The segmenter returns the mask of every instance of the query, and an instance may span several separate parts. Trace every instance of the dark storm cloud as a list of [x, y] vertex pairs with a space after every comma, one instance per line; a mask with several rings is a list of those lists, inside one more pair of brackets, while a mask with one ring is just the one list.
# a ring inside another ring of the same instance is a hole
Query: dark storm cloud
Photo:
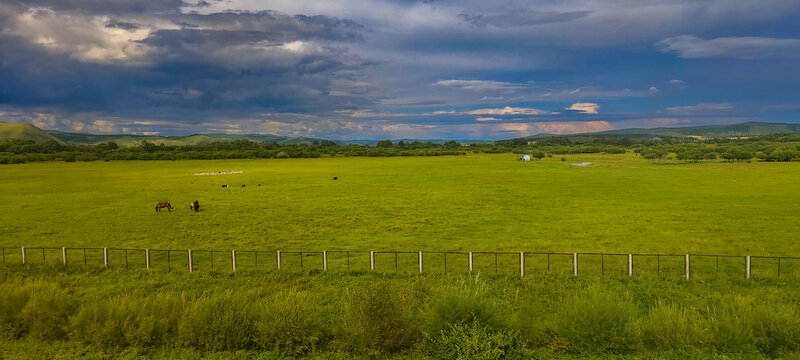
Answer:
[[[756, 116], [740, 103], [795, 104], [800, 74], [796, 65], [800, 2], [789, 0], [771, 0], [768, 7], [760, 0], [654, 0], [643, 2], [599, 0], [574, 2], [501, 0], [489, 3], [477, 0], [280, 0], [265, 2], [246, 0], [0, 0], [0, 120], [21, 120], [65, 130], [186, 133], [212, 131], [249, 131], [345, 138], [426, 137], [494, 137], [506, 133], [565, 132], [604, 129], [618, 123], [633, 126], [662, 126], [709, 119], [721, 110], [707, 104], [737, 104], [724, 115], [730, 120]], [[786, 107], [775, 119], [796, 119], [796, 108]], [[597, 103], [599, 113], [564, 110]]]
[[130, 22], [124, 22], [111, 19], [105, 26], [107, 28], [114, 28], [126, 30], [136, 30], [140, 28], [140, 25]]
[[187, 3], [181, 0], [27, 0], [21, 1], [10, 0], [9, 3], [18, 5], [25, 8], [46, 7], [57, 11], [88, 14], [115, 15], [128, 14], [177, 14], [182, 6], [187, 6]]
[[538, 25], [561, 22], [566, 22], [585, 17], [592, 13], [591, 11], [580, 11], [558, 12], [554, 11], [548, 12], [542, 12], [523, 9], [519, 9], [500, 13], [490, 14], [478, 14], [462, 13], [457, 16], [464, 21], [474, 26], [483, 27], [488, 25], [498, 27], [509, 27]]

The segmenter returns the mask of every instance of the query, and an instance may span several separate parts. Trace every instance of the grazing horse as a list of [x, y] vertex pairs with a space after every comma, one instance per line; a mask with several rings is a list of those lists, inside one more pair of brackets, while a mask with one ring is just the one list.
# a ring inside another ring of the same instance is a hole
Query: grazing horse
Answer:
[[194, 211], [194, 212], [198, 212], [199, 210], [199, 202], [195, 200], [196, 201], [191, 202], [190, 205], [190, 209]]
[[171, 203], [165, 202], [161, 202], [156, 205], [155, 210], [157, 212], [161, 212], [159, 211], [163, 208], [167, 208], [170, 212], [172, 208], [173, 209], [170, 204]]

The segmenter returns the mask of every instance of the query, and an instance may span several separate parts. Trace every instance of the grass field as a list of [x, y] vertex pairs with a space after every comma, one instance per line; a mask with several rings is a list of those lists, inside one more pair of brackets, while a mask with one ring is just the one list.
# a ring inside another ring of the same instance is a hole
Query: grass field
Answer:
[[[0, 231], [3, 246], [85, 246], [216, 249], [309, 250], [410, 250], [636, 252], [800, 255], [800, 185], [800, 163], [760, 163], [653, 164], [632, 154], [568, 156], [566, 163], [557, 157], [526, 163], [515, 161], [513, 154], [417, 158], [323, 158], [319, 159], [49, 163], [5, 165], [0, 168]], [[208, 176], [194, 176], [195, 172], [239, 170], [244, 174]], [[154, 205], [169, 200], [176, 210], [156, 214]], [[194, 214], [187, 207], [190, 201], [199, 200], [202, 211]], [[594, 163], [588, 169], [568, 165], [582, 160]]]
[[[355, 271], [319, 271], [319, 254], [307, 258], [306, 271], [261, 271], [242, 253], [238, 273], [230, 272], [229, 253], [219, 254], [217, 268], [210, 269], [206, 252], [194, 254], [198, 273], [186, 274], [185, 249], [334, 250], [516, 251], [800, 255], [800, 206], [800, 163], [651, 163], [632, 154], [567, 156], [522, 163], [512, 154], [441, 157], [59, 163], [38, 163], [0, 166], [0, 245], [9, 248], [9, 263], [0, 270], [0, 357], [27, 359], [79, 358], [162, 359], [269, 359], [305, 356], [323, 359], [378, 358], [584, 359], [710, 359], [800, 358], [800, 301], [796, 292], [800, 263], [785, 261], [779, 278], [770, 259], [755, 259], [753, 279], [744, 280], [742, 258], [723, 259], [722, 272], [714, 274], [713, 258], [692, 257], [692, 281], [683, 281], [683, 258], [662, 258], [658, 274], [653, 258], [635, 257], [636, 276], [626, 277], [625, 257], [581, 255], [581, 277], [570, 276], [570, 256], [552, 259], [552, 272], [541, 255], [528, 254], [525, 279], [518, 276], [518, 257], [512, 254], [502, 260], [499, 275], [494, 275], [490, 258], [476, 254], [476, 272], [467, 275], [465, 256], [447, 258], [451, 271], [444, 275], [435, 254], [426, 254], [426, 273], [416, 276], [415, 254], [402, 255], [400, 271], [392, 272], [390, 254], [380, 254], [377, 272], [370, 272], [363, 252]], [[59, 267], [60, 249], [54, 251], [46, 267], [36, 249], [25, 267], [18, 263], [19, 246], [116, 247], [175, 249], [172, 272], [164, 271], [164, 254], [153, 255], [154, 271], [144, 271], [142, 254], [130, 254], [131, 270], [122, 270], [122, 252], [113, 249], [110, 270], [102, 270], [100, 252], [91, 250], [89, 266], [81, 266], [81, 253], [68, 253], [69, 267]], [[156, 213], [153, 206], [160, 201], [172, 202], [174, 211]], [[192, 173], [241, 170], [243, 174], [198, 176]], [[288, 254], [283, 267], [297, 270], [294, 254]], [[193, 214], [187, 205], [197, 199], [203, 211]], [[331, 270], [342, 270], [344, 265], [340, 252]], [[274, 269], [274, 252], [260, 266]], [[590, 168], [569, 166], [585, 160], [594, 163]]]

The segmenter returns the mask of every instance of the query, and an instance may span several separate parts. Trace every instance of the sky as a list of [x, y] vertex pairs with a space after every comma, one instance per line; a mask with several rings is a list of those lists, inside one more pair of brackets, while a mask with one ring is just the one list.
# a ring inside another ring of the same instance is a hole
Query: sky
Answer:
[[184, 135], [198, 133], [265, 133], [333, 139], [504, 139], [543, 133], [563, 134], [624, 128], [726, 124], [754, 121], [800, 123], [800, 1], [794, 0], [495, 0], [312, 0], [0, 0], [0, 121], [30, 123], [42, 128], [73, 132]]

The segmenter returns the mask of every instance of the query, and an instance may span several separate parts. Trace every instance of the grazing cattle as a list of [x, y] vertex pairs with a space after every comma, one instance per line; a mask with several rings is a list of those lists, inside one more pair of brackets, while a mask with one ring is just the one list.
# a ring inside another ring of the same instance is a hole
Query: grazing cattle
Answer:
[[222, 188], [226, 188], [229, 186], [227, 185], [221, 185]]
[[155, 210], [157, 212], [161, 212], [159, 211], [163, 208], [167, 208], [170, 212], [172, 208], [169, 202], [161, 202], [156, 205]]
[[256, 185], [259, 187], [262, 185], [260, 184]]
[[241, 185], [242, 188], [246, 187], [246, 185], [242, 184], [244, 185]]
[[333, 180], [338, 180], [338, 177], [333, 177], [332, 181]]
[[199, 202], [196, 200], [190, 203], [190, 209], [194, 211], [194, 212], [198, 212], [199, 210]]

